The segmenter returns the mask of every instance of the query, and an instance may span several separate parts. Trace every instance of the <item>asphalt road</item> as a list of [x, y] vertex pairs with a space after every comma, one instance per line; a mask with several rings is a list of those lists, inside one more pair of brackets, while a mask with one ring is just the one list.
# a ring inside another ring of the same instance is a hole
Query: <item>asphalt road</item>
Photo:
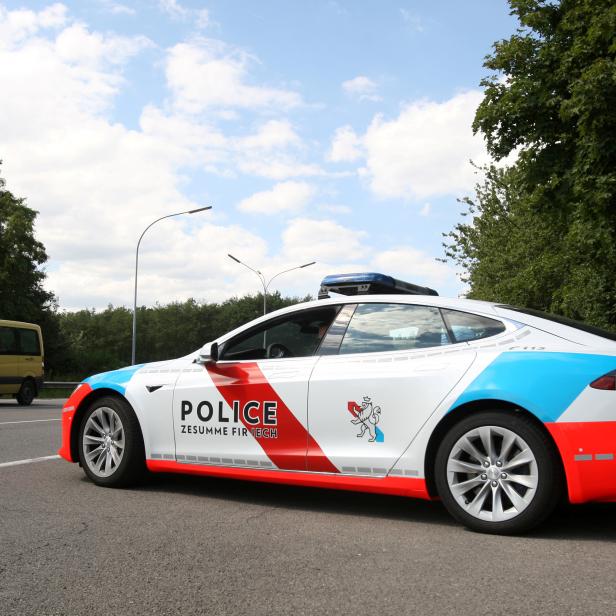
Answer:
[[17, 408], [14, 402], [0, 400], [0, 611], [1, 615], [128, 614], [367, 615], [446, 614], [499, 615], [536, 614], [581, 615], [616, 614], [616, 505], [593, 505], [566, 509], [528, 537], [504, 538], [471, 533], [452, 521], [440, 505], [397, 498], [213, 479], [159, 475], [136, 490], [99, 489], [86, 480], [80, 468], [57, 459], [14, 466], [2, 466], [4, 462], [53, 455], [60, 445], [59, 421], [37, 421], [60, 418], [60, 402], [38, 402], [30, 409]]

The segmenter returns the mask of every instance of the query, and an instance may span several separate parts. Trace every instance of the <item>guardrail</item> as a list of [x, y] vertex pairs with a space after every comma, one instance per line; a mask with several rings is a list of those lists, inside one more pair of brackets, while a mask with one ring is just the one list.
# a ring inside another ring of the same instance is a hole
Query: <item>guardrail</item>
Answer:
[[42, 389], [64, 389], [75, 388], [80, 382], [61, 382], [45, 381], [42, 386]]

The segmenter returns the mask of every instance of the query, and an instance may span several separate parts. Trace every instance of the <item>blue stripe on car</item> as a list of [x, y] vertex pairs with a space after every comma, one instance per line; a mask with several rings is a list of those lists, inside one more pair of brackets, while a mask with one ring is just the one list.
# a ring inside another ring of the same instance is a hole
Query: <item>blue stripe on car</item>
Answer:
[[125, 396], [126, 383], [128, 383], [136, 371], [140, 369], [145, 364], [140, 364], [123, 368], [113, 371], [97, 374], [86, 379], [85, 382], [89, 384], [93, 389], [104, 388], [109, 388], [114, 390]]
[[507, 401], [522, 407], [531, 412], [544, 422], [555, 422], [591, 382], [616, 367], [616, 360], [615, 356], [574, 353], [534, 352], [514, 352], [501, 353], [466, 389], [453, 404], [450, 410], [472, 401], [490, 399]]

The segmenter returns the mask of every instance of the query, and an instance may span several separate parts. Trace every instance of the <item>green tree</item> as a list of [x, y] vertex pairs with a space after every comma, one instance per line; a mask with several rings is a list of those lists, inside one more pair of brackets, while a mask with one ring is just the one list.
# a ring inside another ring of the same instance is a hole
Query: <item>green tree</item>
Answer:
[[5, 189], [5, 181], [0, 176], [0, 318], [36, 322], [41, 321], [43, 314], [53, 310], [55, 303], [54, 295], [42, 287], [46, 275], [41, 266], [48, 260], [43, 244], [34, 237], [34, 225], [37, 212], [26, 205], [24, 199], [17, 198], [9, 191]]
[[510, 155], [518, 157], [510, 167], [487, 166], [484, 181], [477, 188], [475, 198], [462, 200], [470, 207], [467, 213], [473, 219], [459, 224], [446, 237], [446, 255], [465, 269], [471, 297], [515, 303], [562, 314], [605, 327], [616, 328], [616, 4], [611, 0], [510, 0], [511, 12], [519, 18], [520, 28], [508, 39], [497, 42], [484, 64], [492, 73], [481, 82], [486, 94], [476, 113], [473, 129], [483, 134], [490, 154], [497, 162]]

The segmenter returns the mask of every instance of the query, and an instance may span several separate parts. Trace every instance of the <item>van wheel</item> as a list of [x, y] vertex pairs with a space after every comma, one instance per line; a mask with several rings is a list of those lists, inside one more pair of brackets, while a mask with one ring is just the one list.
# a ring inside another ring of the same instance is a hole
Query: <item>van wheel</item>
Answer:
[[16, 396], [16, 399], [19, 405], [27, 406], [31, 405], [37, 393], [36, 386], [32, 379], [25, 379], [22, 384], [19, 391]]
[[79, 429], [78, 442], [80, 464], [88, 477], [97, 485], [111, 487], [125, 487], [139, 481], [145, 471], [145, 454], [142, 436], [138, 420], [128, 402], [121, 398], [113, 396], [105, 396], [94, 401], [84, 415]]
[[562, 472], [555, 447], [547, 435], [533, 422], [524, 416], [499, 410], [473, 414], [453, 426], [442, 441], [436, 456], [435, 477], [438, 491], [446, 508], [457, 519], [472, 530], [496, 534], [512, 534], [525, 532], [539, 524], [551, 514], [560, 499], [563, 487]]

